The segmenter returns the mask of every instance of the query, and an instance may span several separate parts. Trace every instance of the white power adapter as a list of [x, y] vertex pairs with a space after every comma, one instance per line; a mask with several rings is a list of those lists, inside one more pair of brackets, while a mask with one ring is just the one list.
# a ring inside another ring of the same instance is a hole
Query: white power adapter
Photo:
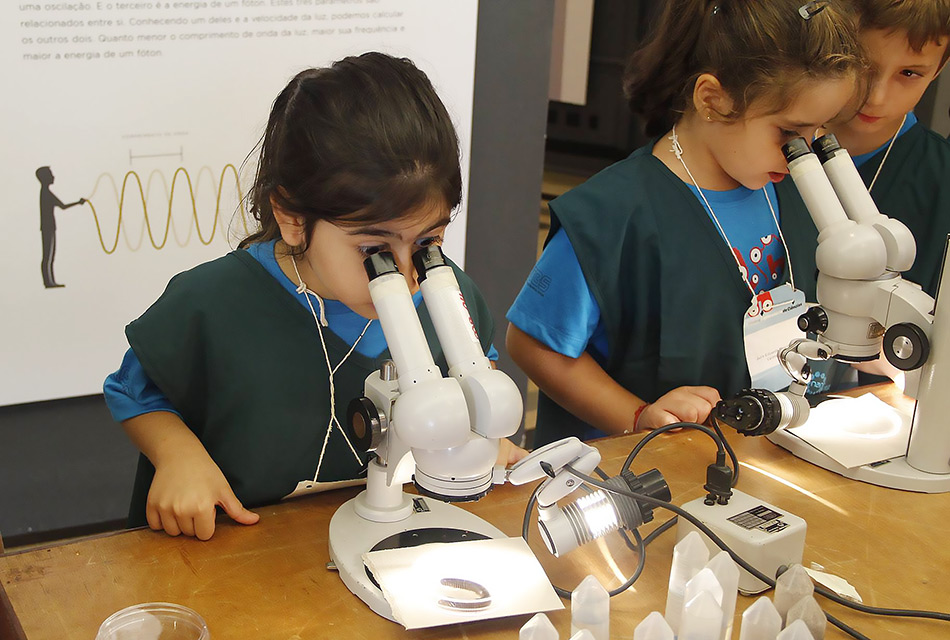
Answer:
[[[802, 518], [788, 513], [745, 493], [733, 490], [729, 503], [725, 505], [716, 504], [706, 505], [704, 497], [682, 505], [683, 509], [693, 515], [710, 529], [740, 557], [765, 575], [773, 577], [780, 566], [801, 563], [805, 544], [806, 524]], [[770, 587], [745, 570], [740, 568], [739, 592], [745, 595], [757, 594]], [[720, 548], [681, 515], [677, 523], [677, 542], [693, 530], [699, 532], [710, 551], [710, 557], [719, 552]]]

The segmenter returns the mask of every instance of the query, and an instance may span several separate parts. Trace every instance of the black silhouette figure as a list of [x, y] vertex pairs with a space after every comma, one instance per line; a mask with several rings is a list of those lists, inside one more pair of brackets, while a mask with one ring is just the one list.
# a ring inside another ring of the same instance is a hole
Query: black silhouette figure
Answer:
[[41, 268], [45, 288], [56, 288], [66, 286], [56, 283], [53, 271], [53, 264], [56, 247], [56, 229], [55, 208], [66, 209], [87, 202], [84, 198], [69, 204], [65, 204], [51, 191], [50, 186], [54, 181], [54, 177], [49, 166], [37, 168], [35, 175], [41, 184], [40, 199], [40, 227], [42, 238], [43, 254]]

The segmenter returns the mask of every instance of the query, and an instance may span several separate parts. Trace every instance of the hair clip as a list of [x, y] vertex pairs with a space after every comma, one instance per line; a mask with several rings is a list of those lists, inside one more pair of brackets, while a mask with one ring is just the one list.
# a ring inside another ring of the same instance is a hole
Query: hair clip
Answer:
[[830, 3], [829, 1], [813, 0], [801, 6], [798, 10], [799, 15], [806, 21], [819, 13], [827, 7]]
[[717, 4], [713, 6], [711, 13], [711, 15], [715, 16], [719, 13], [721, 8], [719, 4]]

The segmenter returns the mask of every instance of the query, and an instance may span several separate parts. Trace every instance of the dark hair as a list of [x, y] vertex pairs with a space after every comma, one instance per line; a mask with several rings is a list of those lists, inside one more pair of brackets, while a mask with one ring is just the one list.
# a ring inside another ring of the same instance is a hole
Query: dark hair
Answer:
[[449, 115], [426, 75], [407, 59], [396, 58], [380, 53], [368, 53], [334, 62], [329, 68], [309, 69], [298, 73], [275, 99], [261, 144], [256, 178], [248, 195], [250, 211], [261, 227], [239, 243], [240, 247], [281, 237], [271, 203], [305, 219], [305, 243], [309, 242], [314, 225], [321, 219], [341, 224], [370, 224], [395, 219], [432, 201], [454, 209], [462, 199], [458, 140]]
[[906, 32], [909, 45], [919, 53], [927, 43], [944, 41], [945, 49], [941, 62], [945, 62], [950, 54], [950, 46], [946, 46], [950, 31], [950, 0], [852, 0], [859, 14], [861, 29], [879, 29], [889, 31], [902, 30]]
[[647, 135], [664, 134], [691, 106], [695, 81], [702, 73], [710, 73], [718, 79], [735, 104], [732, 112], [721, 116], [728, 119], [740, 118], [751, 103], [763, 97], [770, 98], [775, 113], [791, 103], [799, 84], [808, 80], [853, 76], [866, 81], [867, 65], [858, 40], [856, 22], [852, 12], [838, 2], [811, 3], [813, 12], [807, 20], [799, 11], [809, 4], [802, 0], [666, 0], [664, 10], [650, 39], [629, 59], [624, 75], [624, 90], [630, 109], [645, 118]]

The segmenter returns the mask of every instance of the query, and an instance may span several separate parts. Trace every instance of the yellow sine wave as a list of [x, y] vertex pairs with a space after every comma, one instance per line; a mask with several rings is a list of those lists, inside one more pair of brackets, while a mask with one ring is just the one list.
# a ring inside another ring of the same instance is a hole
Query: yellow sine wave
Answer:
[[[217, 184], [214, 217], [209, 229], [202, 230], [198, 215], [198, 206], [196, 200], [196, 190], [202, 174], [211, 170], [205, 167], [200, 170], [194, 184], [187, 170], [180, 166], [173, 174], [170, 187], [161, 171], [152, 171], [144, 187], [141, 178], [135, 171], [127, 171], [119, 189], [113, 176], [108, 173], [101, 174], [97, 179], [92, 192], [85, 200], [92, 212], [100, 244], [106, 255], [116, 252], [120, 236], [124, 232], [123, 217], [127, 203], [127, 191], [132, 188], [132, 198], [137, 194], [141, 205], [145, 223], [143, 229], [148, 235], [151, 245], [157, 250], [164, 248], [168, 240], [170, 232], [174, 234], [178, 246], [187, 246], [193, 228], [196, 232], [199, 240], [204, 245], [208, 245], [214, 240], [221, 218], [221, 200], [226, 178], [230, 174], [233, 179], [239, 202], [241, 223], [246, 236], [249, 232], [248, 215], [244, 205], [244, 196], [241, 190], [239, 172], [233, 164], [227, 164], [221, 171]], [[114, 238], [111, 242], [111, 249], [107, 244], [94, 202], [95, 197], [103, 180], [110, 184], [118, 204], [118, 216]], [[179, 238], [172, 215], [174, 199], [180, 177], [185, 181], [192, 214], [189, 220], [189, 228], [184, 239]], [[166, 217], [161, 238], [157, 240], [156, 227], [152, 218], [156, 216], [154, 209], [150, 218], [148, 203], [153, 181], [157, 177], [162, 183], [167, 207], [160, 213]], [[126, 243], [134, 250], [138, 249], [126, 237]]]

